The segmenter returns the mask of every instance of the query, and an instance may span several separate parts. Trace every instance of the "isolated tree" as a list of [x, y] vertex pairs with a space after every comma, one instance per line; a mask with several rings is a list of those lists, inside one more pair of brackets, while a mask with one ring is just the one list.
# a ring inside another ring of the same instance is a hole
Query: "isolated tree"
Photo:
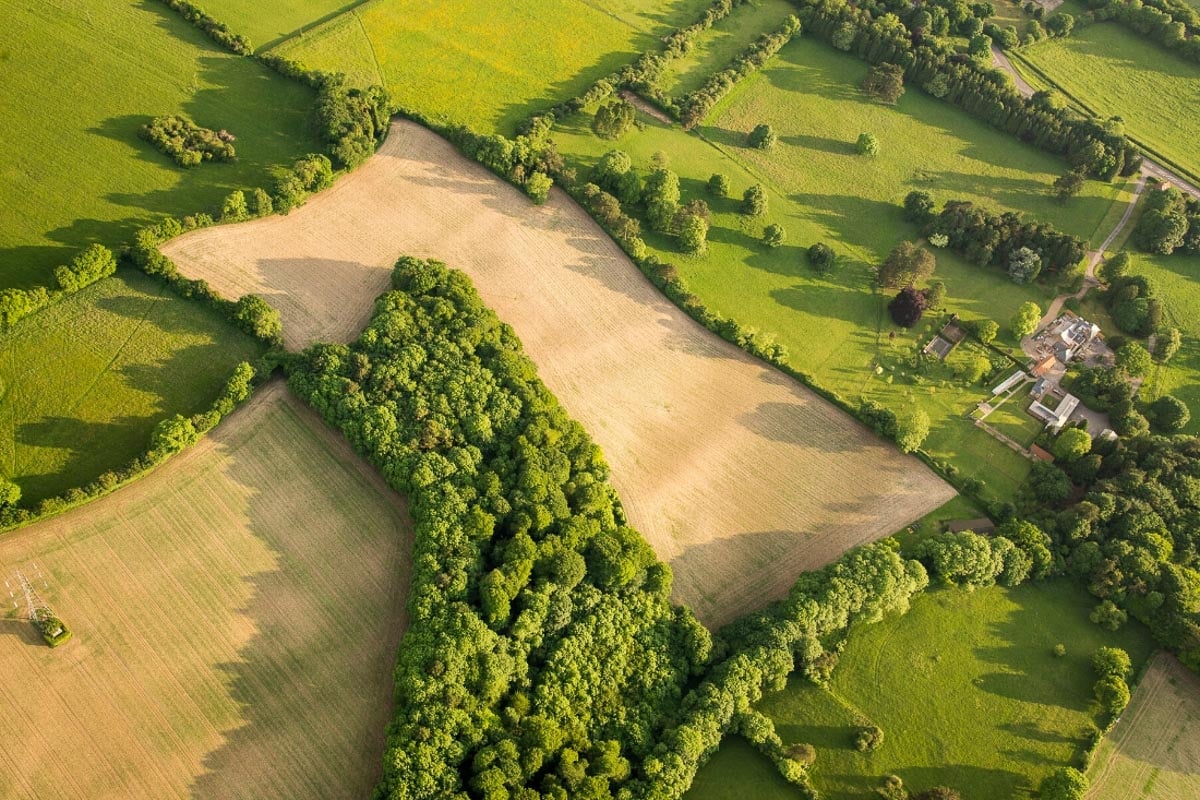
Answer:
[[920, 226], [924, 226], [933, 220], [936, 216], [934, 200], [929, 192], [918, 190], [913, 190], [906, 195], [903, 205], [905, 219]]
[[1120, 346], [1117, 350], [1115, 356], [1115, 363], [1117, 367], [1131, 376], [1137, 377], [1146, 375], [1152, 365], [1152, 358], [1146, 348], [1137, 342], [1131, 341]]
[[905, 240], [894, 248], [879, 268], [877, 279], [881, 286], [893, 288], [911, 285], [928, 279], [934, 272], [936, 265], [936, 260], [933, 254], [911, 242]]
[[872, 133], [864, 132], [859, 135], [855, 145], [856, 151], [859, 155], [874, 156], [878, 155], [880, 148], [879, 142], [876, 136]]
[[796, 743], [786, 747], [784, 753], [788, 759], [800, 764], [805, 767], [810, 767], [817, 761], [817, 752], [813, 745], [806, 743]]
[[824, 243], [819, 242], [810, 246], [807, 251], [807, 256], [810, 267], [818, 272], [827, 272], [833, 268], [835, 261], [835, 254], [831, 247]]
[[908, 286], [901, 290], [888, 304], [888, 310], [894, 322], [901, 327], [910, 328], [920, 320], [926, 308], [926, 299], [923, 293], [912, 286]]
[[21, 489], [16, 483], [4, 477], [0, 477], [0, 509], [11, 507], [15, 507], [19, 502], [22, 494]]
[[1131, 259], [1127, 252], [1123, 251], [1104, 262], [1098, 270], [1099, 276], [1105, 283], [1112, 284], [1126, 276], [1131, 265]]
[[1008, 262], [1008, 273], [1013, 282], [1017, 284], [1026, 284], [1032, 282], [1039, 275], [1042, 268], [1042, 260], [1039, 254], [1027, 247], [1020, 247], [1010, 254]]
[[1034, 333], [1041, 318], [1041, 310], [1035, 303], [1028, 301], [1021, 305], [1010, 321], [1010, 329], [1018, 340]]
[[681, 248], [686, 252], [696, 254], [704, 252], [706, 248], [707, 236], [709, 228], [707, 221], [698, 214], [686, 214], [681, 222], [678, 236]]
[[973, 325], [974, 333], [981, 343], [987, 345], [992, 343], [998, 334], [1000, 329], [998, 323], [992, 320], [980, 320]]
[[767, 196], [765, 190], [761, 184], [754, 184], [745, 191], [741, 207], [741, 213], [751, 216], [760, 216], [766, 214], [767, 210]]
[[1155, 355], [1158, 360], [1162, 363], [1167, 363], [1180, 349], [1182, 342], [1182, 335], [1178, 328], [1171, 328], [1165, 332], [1161, 334], [1157, 337]]
[[1091, 436], [1086, 432], [1078, 428], [1067, 428], [1059, 434], [1051, 446], [1051, 450], [1056, 458], [1067, 463], [1071, 463], [1086, 455], [1090, 452], [1092, 444]]
[[782, 226], [775, 224], [769, 224], [764, 230], [763, 237], [763, 241], [766, 246], [770, 248], [776, 248], [782, 245], [786, 238], [786, 233]]
[[1147, 416], [1153, 429], [1159, 432], [1168, 434], [1175, 433], [1183, 429], [1190, 420], [1190, 412], [1187, 406], [1175, 396], [1167, 394], [1160, 397], [1151, 403], [1147, 411]]
[[884, 738], [884, 733], [882, 729], [877, 726], [865, 726], [858, 729], [855, 734], [854, 744], [856, 749], [861, 752], [870, 752], [875, 750], [882, 745]]
[[647, 209], [647, 217], [653, 229], [659, 232], [667, 232], [675, 216], [680, 198], [679, 178], [675, 173], [665, 168], [656, 168], [646, 179], [643, 194], [643, 200]]
[[708, 181], [707, 186], [709, 193], [716, 197], [723, 198], [728, 196], [730, 189], [730, 181], [727, 175], [719, 173], [714, 173]]
[[1057, 199], [1061, 202], [1065, 202], [1069, 199], [1079, 194], [1083, 187], [1085, 182], [1084, 174], [1081, 170], [1075, 169], [1067, 172], [1055, 180], [1053, 184], [1053, 191]]
[[927, 302], [927, 308], [933, 310], [940, 310], [944, 303], [946, 295], [946, 287], [944, 282], [939, 280], [935, 280], [930, 282], [929, 286], [923, 292]]
[[597, 109], [593, 122], [593, 130], [600, 137], [606, 139], [617, 139], [626, 134], [633, 125], [636, 111], [633, 105], [625, 100], [615, 100], [609, 103], [602, 105]]
[[904, 69], [898, 65], [884, 62], [871, 67], [862, 85], [863, 90], [869, 95], [889, 104], [895, 104], [904, 93]]
[[777, 143], [777, 135], [770, 124], [763, 123], [758, 125], [752, 130], [748, 136], [747, 141], [748, 146], [753, 148], [766, 150], [771, 148]]
[[915, 406], [911, 406], [897, 415], [897, 430], [895, 440], [901, 451], [907, 453], [917, 450], [925, 440], [930, 430], [930, 419], [924, 409]]

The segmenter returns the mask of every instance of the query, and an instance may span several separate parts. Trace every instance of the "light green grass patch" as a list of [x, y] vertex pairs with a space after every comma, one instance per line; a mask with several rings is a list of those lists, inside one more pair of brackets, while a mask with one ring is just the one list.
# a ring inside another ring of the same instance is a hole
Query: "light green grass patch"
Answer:
[[356, 83], [383, 82], [401, 107], [418, 111], [437, 123], [464, 124], [480, 132], [514, 133], [518, 123], [537, 111], [581, 93], [593, 82], [633, 60], [640, 52], [660, 46], [658, 38], [677, 24], [689, 23], [708, 4], [700, 0], [679, 0], [664, 7], [644, 0], [590, 3], [582, 0], [542, 0], [498, 6], [479, 0], [376, 0], [280, 44], [275, 52], [298, 60], [312, 68], [346, 72]]
[[712, 28], [700, 35], [689, 53], [673, 62], [664, 73], [659, 85], [667, 96], [680, 97], [699, 88], [714, 74], [726, 68], [734, 58], [761, 35], [779, 28], [788, 16], [796, 13], [796, 6], [784, 0], [758, 0], [735, 8], [729, 16], [717, 22]]
[[[93, 241], [114, 247], [128, 240], [135, 228], [163, 215], [218, 210], [223, 196], [233, 189], [272, 185], [271, 170], [319, 147], [309, 129], [312, 90], [272, 73], [250, 60], [225, 53], [164, 5], [133, 0], [94, 0], [88, 3], [49, 0], [37, 3], [18, 3], [7, 9], [0, 35], [0, 136], [7, 151], [0, 181], [0, 288], [49, 283], [52, 269]], [[236, 136], [237, 161], [226, 164], [211, 162], [186, 171], [137, 136], [139, 127], [156, 115], [184, 113], [206, 128], [226, 129]]]
[[[838, 800], [867, 797], [885, 774], [899, 774], [911, 792], [946, 784], [972, 800], [1004, 800], [1028, 795], [1053, 768], [1072, 763], [1084, 745], [1093, 722], [1092, 689], [1095, 678], [1089, 657], [1101, 645], [1124, 647], [1137, 667], [1151, 655], [1154, 646], [1149, 633], [1135, 623], [1113, 634], [1087, 621], [1094, 600], [1070, 581], [1058, 580], [1010, 589], [995, 587], [973, 591], [937, 590], [916, 598], [908, 615], [853, 630], [827, 691], [794, 677], [786, 690], [763, 699], [758, 709], [772, 717], [784, 743], [809, 742], [819, 750], [812, 778], [823, 799]], [[884, 745], [873, 754], [860, 754], [852, 747], [853, 727], [860, 715], [884, 730]], [[1066, 657], [1055, 657], [1051, 651], [1058, 642], [1066, 645]], [[702, 771], [696, 786], [705, 786], [712, 764]]]
[[203, 5], [204, 10], [218, 20], [228, 25], [234, 32], [248, 37], [256, 50], [261, 52], [298, 33], [320, 24], [363, 3], [363, 0], [277, 0], [273, 2], [246, 2], [242, 0], [204, 0]]
[[[1047, 40], [1020, 52], [1020, 55], [1102, 116], [1120, 115], [1125, 121], [1128, 134], [1193, 173], [1200, 172], [1200, 105], [1200, 65], [1188, 61], [1118, 23], [1100, 23], [1076, 29], [1069, 38]], [[1079, 15], [1083, 6], [1067, 4], [1063, 9]]]
[[1179, 352], [1166, 365], [1156, 365], [1141, 393], [1142, 400], [1152, 400], [1164, 394], [1172, 394], [1184, 402], [1192, 413], [1192, 419], [1184, 429], [1185, 433], [1200, 434], [1200, 256], [1187, 256], [1180, 254], [1158, 256], [1142, 253], [1131, 253], [1134, 262], [1130, 273], [1145, 275], [1153, 282], [1164, 305], [1164, 325], [1178, 327], [1183, 335], [1183, 343]]
[[0, 422], [6, 434], [0, 438], [0, 472], [20, 484], [27, 504], [83, 484], [146, 451], [154, 425], [167, 415], [197, 413], [211, 404], [237, 361], [257, 359], [262, 347], [199, 304], [180, 301], [151, 279], [137, 272], [120, 272], [17, 324], [0, 343]]
[[[627, 151], [644, 174], [656, 152], [664, 152], [680, 177], [684, 199], [705, 198], [714, 212], [706, 256], [683, 256], [670, 238], [647, 235], [652, 252], [677, 265], [688, 286], [713, 309], [757, 330], [772, 333], [789, 349], [791, 364], [854, 405], [866, 397], [896, 410], [917, 402], [931, 415], [932, 430], [925, 449], [988, 484], [992, 496], [1008, 497], [1029, 471], [1029, 461], [978, 429], [966, 418], [986, 388], [963, 385], [952, 372], [967, 350], [960, 346], [945, 367], [938, 365], [917, 379], [906, 362], [941, 326], [932, 316], [909, 332], [893, 326], [885, 308], [894, 291], [875, 292], [872, 270], [900, 240], [917, 238], [917, 230], [902, 218], [900, 203], [911, 189], [926, 189], [939, 201], [967, 198], [995, 210], [1018, 210], [1099, 242], [1108, 231], [1098, 230], [1115, 197], [1125, 197], [1124, 185], [1087, 184], [1084, 195], [1064, 205], [1053, 201], [1046, 192], [1063, 163], [918, 92], [910, 90], [895, 108], [866, 100], [857, 87], [867, 69], [860, 60], [803, 37], [790, 43], [766, 70], [743, 82], [698, 136], [644, 118], [645, 128], [614, 143], [594, 137], [586, 114], [561, 125], [554, 134], [561, 150], [584, 179], [599, 156], [613, 147]], [[948, 285], [946, 308], [966, 320], [995, 319], [1003, 329], [998, 345], [1016, 350], [1006, 331], [1008, 320], [1022, 302], [1032, 299], [1045, 309], [1058, 288], [1015, 286], [1000, 269], [980, 269], [945, 250], [937, 250], [937, 277]], [[839, 267], [827, 277], [811, 272], [803, 251], [818, 240], [828, 242], [839, 255]], [[770, 210], [764, 218], [748, 219], [736, 210], [743, 190], [757, 181], [766, 185]], [[744, 147], [745, 136], [758, 122], [770, 122], [781, 135], [776, 148], [765, 152]], [[853, 155], [853, 141], [864, 130], [874, 131], [882, 140], [884, 151], [876, 160]], [[704, 187], [713, 172], [727, 173], [732, 182], [732, 198], [713, 199]], [[772, 251], [760, 243], [764, 225], [780, 223], [788, 233], [785, 245]]]
[[1032, 401], [1028, 394], [1028, 386], [1025, 386], [1015, 395], [993, 411], [985, 418], [984, 422], [1027, 449], [1044, 429], [1044, 424], [1028, 414], [1027, 410]]

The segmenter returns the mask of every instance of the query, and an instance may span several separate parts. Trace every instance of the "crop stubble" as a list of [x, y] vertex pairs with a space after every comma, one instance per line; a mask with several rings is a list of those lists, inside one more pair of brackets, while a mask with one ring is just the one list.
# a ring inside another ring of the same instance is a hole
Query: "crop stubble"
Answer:
[[36, 564], [48, 581], [47, 600], [74, 629], [74, 639], [55, 651], [44, 646], [27, 621], [0, 618], [0, 708], [6, 733], [0, 751], [0, 796], [21, 798], [362, 797], [369, 794], [380, 774], [396, 647], [403, 629], [412, 532], [403, 501], [308, 409], [273, 382], [203, 441], [137, 483], [75, 511], [0, 538], [0, 574]]
[[294, 350], [319, 340], [350, 341], [368, 321], [374, 297], [388, 287], [390, 265], [402, 254], [436, 258], [468, 273], [487, 304], [515, 329], [548, 386], [602, 447], [630, 519], [675, 572], [675, 599], [691, 606], [706, 624], [719, 625], [784, 594], [800, 572], [828, 563], [850, 547], [885, 536], [947, 501], [954, 491], [918, 461], [902, 455], [828, 402], [700, 327], [659, 293], [584, 212], [557, 189], [544, 207], [533, 206], [518, 191], [457, 153], [447, 142], [414, 123], [396, 122], [385, 145], [368, 163], [290, 215], [197, 231], [171, 242], [163, 249], [188, 277], [205, 279], [226, 297], [255, 291], [283, 313], [286, 343]]

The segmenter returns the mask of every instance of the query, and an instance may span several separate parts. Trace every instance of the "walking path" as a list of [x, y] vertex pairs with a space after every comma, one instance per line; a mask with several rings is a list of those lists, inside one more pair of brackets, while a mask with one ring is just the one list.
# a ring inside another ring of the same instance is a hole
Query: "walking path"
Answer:
[[[1200, 188], [1143, 154], [1142, 173], [1156, 179], [1170, 184], [1181, 191], [1200, 198]], [[1013, 78], [1015, 86], [1023, 97], [1030, 97], [1037, 91], [1021, 76], [1005, 53], [998, 46], [992, 45], [992, 55], [994, 64]]]

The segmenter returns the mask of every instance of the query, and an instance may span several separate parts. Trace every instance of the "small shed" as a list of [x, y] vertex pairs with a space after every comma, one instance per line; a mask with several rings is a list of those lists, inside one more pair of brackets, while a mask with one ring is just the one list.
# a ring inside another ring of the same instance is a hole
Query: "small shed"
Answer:
[[996, 527], [994, 522], [986, 517], [981, 518], [951, 521], [946, 524], [947, 531], [954, 533], [965, 531], [971, 531], [980, 534], [988, 534], [994, 532]]

